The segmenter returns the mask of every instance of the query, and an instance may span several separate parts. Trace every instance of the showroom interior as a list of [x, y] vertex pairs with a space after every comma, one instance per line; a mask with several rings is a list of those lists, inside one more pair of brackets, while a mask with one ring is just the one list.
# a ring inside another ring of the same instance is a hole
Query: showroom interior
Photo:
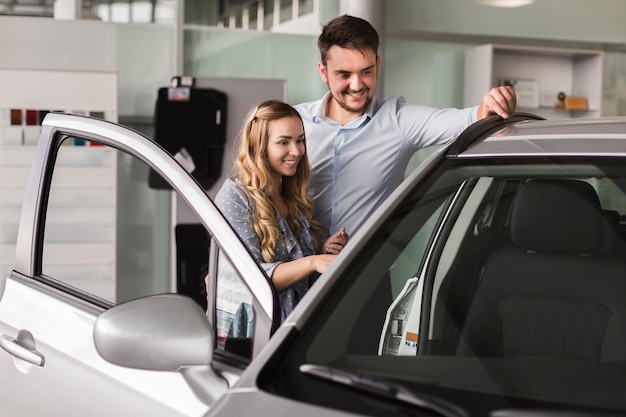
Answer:
[[[155, 103], [159, 89], [170, 86], [175, 76], [192, 77], [198, 86], [222, 89], [228, 94], [230, 107], [222, 177], [227, 176], [232, 155], [229, 146], [235, 140], [242, 118], [253, 103], [270, 95], [293, 104], [319, 99], [327, 90], [317, 72], [318, 51], [316, 41], [323, 23], [345, 12], [368, 19], [381, 34], [382, 69], [377, 94], [381, 97], [404, 95], [410, 103], [439, 107], [460, 107], [477, 104], [492, 85], [506, 81], [531, 81], [532, 98], [523, 103], [524, 110], [545, 114], [549, 118], [609, 116], [626, 116], [626, 28], [622, 21], [626, 12], [622, 0], [191, 0], [0, 0], [0, 111], [0, 155], [4, 146], [32, 146], [37, 140], [39, 120], [28, 121], [27, 110], [44, 109], [88, 115], [127, 125], [150, 137], [154, 132]], [[3, 210], [0, 273], [6, 274], [12, 263], [11, 250], [16, 219], [10, 215], [19, 212], [19, 194], [2, 193], [2, 188], [16, 189], [28, 173], [28, 159], [17, 163], [0, 157], [0, 209]], [[184, 224], [187, 220], [167, 191], [158, 190], [142, 197], [141, 205], [156, 207], [163, 222], [149, 225], [153, 239], [171, 232], [171, 223]], [[561, 91], [568, 96], [585, 98], [585, 110], [558, 108]], [[173, 268], [174, 260], [154, 256], [154, 268]], [[11, 110], [20, 110], [24, 116], [18, 123], [11, 119]], [[211, 195], [221, 184], [220, 180], [208, 191]], [[122, 163], [117, 164], [118, 175], [124, 175]], [[118, 195], [117, 201], [125, 201], [128, 196]], [[424, 156], [417, 154], [415, 166]]]

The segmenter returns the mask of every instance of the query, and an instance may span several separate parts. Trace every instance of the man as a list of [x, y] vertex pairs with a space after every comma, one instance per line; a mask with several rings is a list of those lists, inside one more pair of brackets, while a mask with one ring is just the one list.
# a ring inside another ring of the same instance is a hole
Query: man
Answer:
[[329, 92], [320, 100], [295, 106], [302, 116], [305, 126], [308, 156], [312, 166], [312, 177], [309, 188], [316, 207], [316, 216], [327, 234], [344, 227], [351, 236], [401, 182], [411, 157], [417, 150], [430, 145], [442, 144], [455, 138], [469, 125], [479, 119], [497, 114], [506, 119], [516, 110], [516, 96], [512, 87], [497, 87], [488, 92], [479, 106], [465, 109], [439, 109], [408, 104], [403, 97], [392, 97], [386, 100], [375, 99], [380, 61], [378, 54], [379, 38], [377, 32], [367, 21], [353, 16], [343, 15], [332, 20], [324, 27], [318, 41], [321, 58], [318, 67], [322, 81], [328, 85]]

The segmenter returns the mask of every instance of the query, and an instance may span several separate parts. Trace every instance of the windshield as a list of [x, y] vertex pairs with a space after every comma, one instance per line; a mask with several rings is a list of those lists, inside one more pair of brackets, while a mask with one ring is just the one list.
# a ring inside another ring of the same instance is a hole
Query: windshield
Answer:
[[319, 366], [394, 382], [412, 391], [439, 395], [474, 413], [520, 406], [544, 407], [561, 409], [584, 408], [626, 411], [625, 381], [626, 359], [626, 266], [625, 260], [626, 168], [613, 160], [563, 159], [515, 161], [509, 160], [447, 162], [402, 200], [380, 229], [372, 232], [365, 250], [356, 257], [341, 281], [329, 293], [327, 301], [318, 307], [287, 359], [279, 380], [285, 395], [372, 415], [383, 415], [390, 410], [371, 398], [361, 405], [355, 405], [365, 397], [360, 390], [329, 387], [328, 381], [300, 371], [302, 366]]

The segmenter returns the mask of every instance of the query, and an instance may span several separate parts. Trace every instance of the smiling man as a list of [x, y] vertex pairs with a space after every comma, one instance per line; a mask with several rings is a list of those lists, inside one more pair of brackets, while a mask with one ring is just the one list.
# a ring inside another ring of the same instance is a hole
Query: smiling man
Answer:
[[478, 119], [497, 114], [506, 119], [515, 111], [516, 97], [513, 87], [497, 87], [488, 92], [478, 106], [462, 109], [440, 109], [406, 103], [404, 97], [391, 97], [385, 101], [375, 98], [381, 60], [378, 55], [379, 37], [372, 25], [364, 19], [343, 15], [332, 20], [324, 27], [318, 41], [321, 58], [318, 67], [322, 81], [328, 85], [329, 92], [320, 100], [295, 106], [303, 118], [307, 141], [307, 150], [312, 169], [309, 191], [315, 203], [316, 215], [326, 233], [344, 227], [351, 236], [401, 182], [412, 155], [423, 147], [445, 143], [455, 138], [467, 127]]

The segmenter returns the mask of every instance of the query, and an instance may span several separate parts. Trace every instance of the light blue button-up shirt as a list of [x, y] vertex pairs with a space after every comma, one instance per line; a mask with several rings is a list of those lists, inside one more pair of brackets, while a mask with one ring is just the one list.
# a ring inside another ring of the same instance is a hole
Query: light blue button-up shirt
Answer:
[[392, 97], [387, 100], [375, 99], [363, 115], [343, 126], [326, 117], [326, 107], [331, 94], [327, 93], [321, 100], [295, 106], [303, 118], [306, 136], [308, 158], [312, 166], [312, 176], [309, 186], [309, 191], [315, 203], [316, 218], [322, 225], [324, 231], [330, 235], [345, 226], [347, 234], [352, 235], [401, 182], [411, 158], [416, 151], [427, 146], [442, 144], [457, 137], [462, 131], [477, 119], [477, 107], [462, 109], [440, 109], [408, 104], [403, 97]]

